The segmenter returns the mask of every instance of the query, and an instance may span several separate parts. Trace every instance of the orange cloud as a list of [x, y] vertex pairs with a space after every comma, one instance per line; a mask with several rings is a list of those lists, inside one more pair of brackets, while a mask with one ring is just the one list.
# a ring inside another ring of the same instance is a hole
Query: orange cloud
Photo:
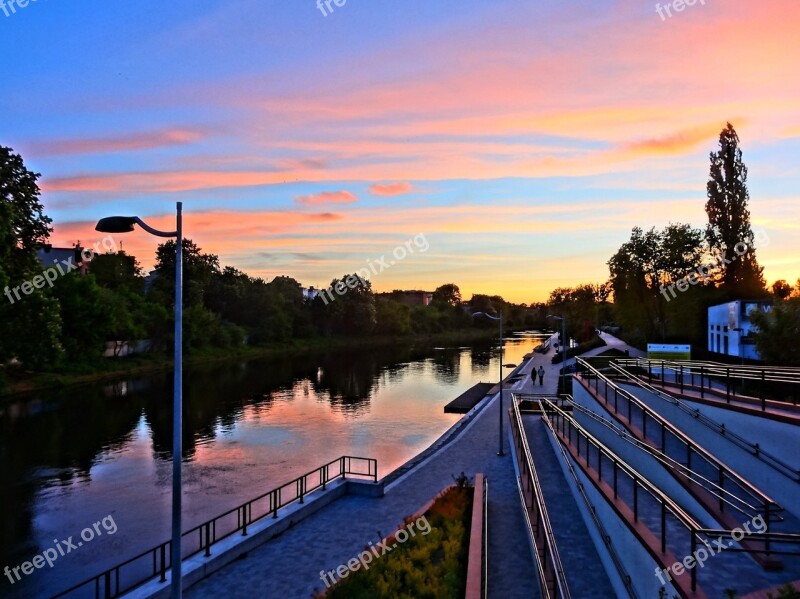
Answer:
[[370, 188], [370, 194], [381, 196], [391, 196], [400, 195], [411, 192], [413, 188], [411, 184], [407, 182], [392, 182], [394, 183], [382, 184], [373, 184]]
[[331, 203], [351, 203], [356, 202], [357, 199], [355, 195], [348, 191], [340, 190], [341, 191], [329, 192], [321, 192], [317, 194], [313, 194], [304, 196], [298, 196], [296, 199], [297, 203], [304, 205], [317, 205]]
[[[724, 125], [718, 122], [714, 122], [703, 126], [681, 131], [664, 137], [647, 139], [625, 145], [624, 149], [636, 154], [647, 155], [659, 155], [680, 154], [692, 151], [701, 144], [706, 144], [707, 148], [713, 147], [713, 142], [718, 136]], [[736, 120], [737, 126], [743, 124], [746, 119], [740, 118]]]

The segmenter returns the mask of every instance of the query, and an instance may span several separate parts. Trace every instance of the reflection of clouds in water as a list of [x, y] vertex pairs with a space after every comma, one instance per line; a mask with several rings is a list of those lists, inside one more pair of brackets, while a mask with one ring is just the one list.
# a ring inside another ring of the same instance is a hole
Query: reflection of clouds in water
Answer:
[[422, 434], [413, 434], [411, 435], [407, 435], [401, 439], [400, 438], [400, 443], [407, 446], [414, 446], [422, 443], [428, 439], [430, 435]]

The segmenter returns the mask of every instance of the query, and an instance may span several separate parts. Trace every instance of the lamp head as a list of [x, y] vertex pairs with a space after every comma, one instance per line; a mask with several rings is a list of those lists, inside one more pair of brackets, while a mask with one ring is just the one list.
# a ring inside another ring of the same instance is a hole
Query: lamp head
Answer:
[[114, 216], [100, 219], [97, 224], [95, 230], [99, 232], [110, 233], [126, 233], [134, 231], [134, 226], [137, 221], [136, 217]]

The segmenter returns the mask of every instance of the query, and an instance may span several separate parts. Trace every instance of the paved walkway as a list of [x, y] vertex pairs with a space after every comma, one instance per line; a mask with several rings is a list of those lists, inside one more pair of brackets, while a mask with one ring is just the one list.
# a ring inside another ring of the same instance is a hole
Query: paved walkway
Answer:
[[[508, 420], [504, 409], [504, 457], [498, 457], [498, 399], [496, 395], [473, 415], [472, 421], [450, 442], [428, 459], [388, 485], [384, 498], [376, 499], [349, 496], [335, 502], [320, 512], [302, 521], [278, 538], [255, 549], [245, 558], [230, 565], [189, 589], [185, 594], [188, 599], [214, 597], [233, 599], [258, 597], [287, 599], [294, 598], [309, 599], [314, 591], [326, 588], [320, 578], [320, 570], [332, 570], [358, 554], [369, 541], [375, 542], [397, 528], [405, 517], [414, 513], [445, 487], [462, 471], [471, 477], [478, 472], [486, 473], [489, 483], [489, 595], [506, 599], [539, 597], [538, 585], [522, 512], [507, 434]], [[504, 408], [508, 407], [510, 399], [506, 393]]]
[[[558, 379], [563, 363], [552, 364], [552, 358], [556, 353], [551, 346], [545, 354], [532, 352], [529, 357], [516, 372], [524, 375], [520, 381], [512, 385], [507, 386], [512, 392], [551, 395], [555, 395], [557, 391]], [[584, 358], [598, 355], [612, 348], [622, 351], [627, 351], [631, 357], [645, 357], [646, 353], [628, 345], [623, 341], [607, 333], [600, 333], [600, 337], [605, 341], [607, 345], [589, 351], [578, 357]], [[540, 385], [537, 377], [535, 384], [529, 375], [534, 368], [538, 370], [541, 365], [544, 369], [543, 385]], [[566, 365], [575, 365], [576, 358], [567, 358]]]

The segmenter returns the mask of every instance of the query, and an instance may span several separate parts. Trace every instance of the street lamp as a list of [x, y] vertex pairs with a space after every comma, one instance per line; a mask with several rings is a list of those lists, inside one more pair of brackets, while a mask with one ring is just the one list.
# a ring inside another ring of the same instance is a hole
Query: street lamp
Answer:
[[548, 315], [547, 318], [552, 318], [560, 320], [562, 324], [561, 342], [562, 350], [562, 369], [566, 367], [567, 353], [567, 345], [568, 343], [566, 337], [566, 318], [562, 316]]
[[743, 340], [745, 332], [743, 328], [733, 328], [732, 331], [738, 332], [738, 352], [740, 359], [741, 364], [744, 365], [743, 348]]
[[135, 223], [149, 233], [158, 237], [176, 238], [175, 292], [174, 375], [173, 436], [172, 534], [171, 577], [172, 599], [180, 599], [182, 595], [181, 552], [181, 523], [182, 509], [181, 505], [182, 433], [182, 281], [183, 277], [182, 224], [182, 202], [176, 202], [176, 230], [168, 232], [158, 230], [149, 226], [138, 217], [113, 216], [101, 219], [96, 226], [97, 231], [107, 233], [126, 233], [134, 231]]
[[477, 312], [471, 315], [474, 317], [485, 317], [492, 320], [499, 321], [500, 345], [500, 374], [499, 379], [500, 383], [499, 414], [499, 450], [497, 454], [499, 456], [504, 456], [503, 445], [503, 435], [502, 431], [503, 427], [503, 406], [504, 402], [503, 385], [503, 349], [504, 351], [503, 334], [502, 313], [501, 311], [499, 316], [493, 316], [485, 312]]

